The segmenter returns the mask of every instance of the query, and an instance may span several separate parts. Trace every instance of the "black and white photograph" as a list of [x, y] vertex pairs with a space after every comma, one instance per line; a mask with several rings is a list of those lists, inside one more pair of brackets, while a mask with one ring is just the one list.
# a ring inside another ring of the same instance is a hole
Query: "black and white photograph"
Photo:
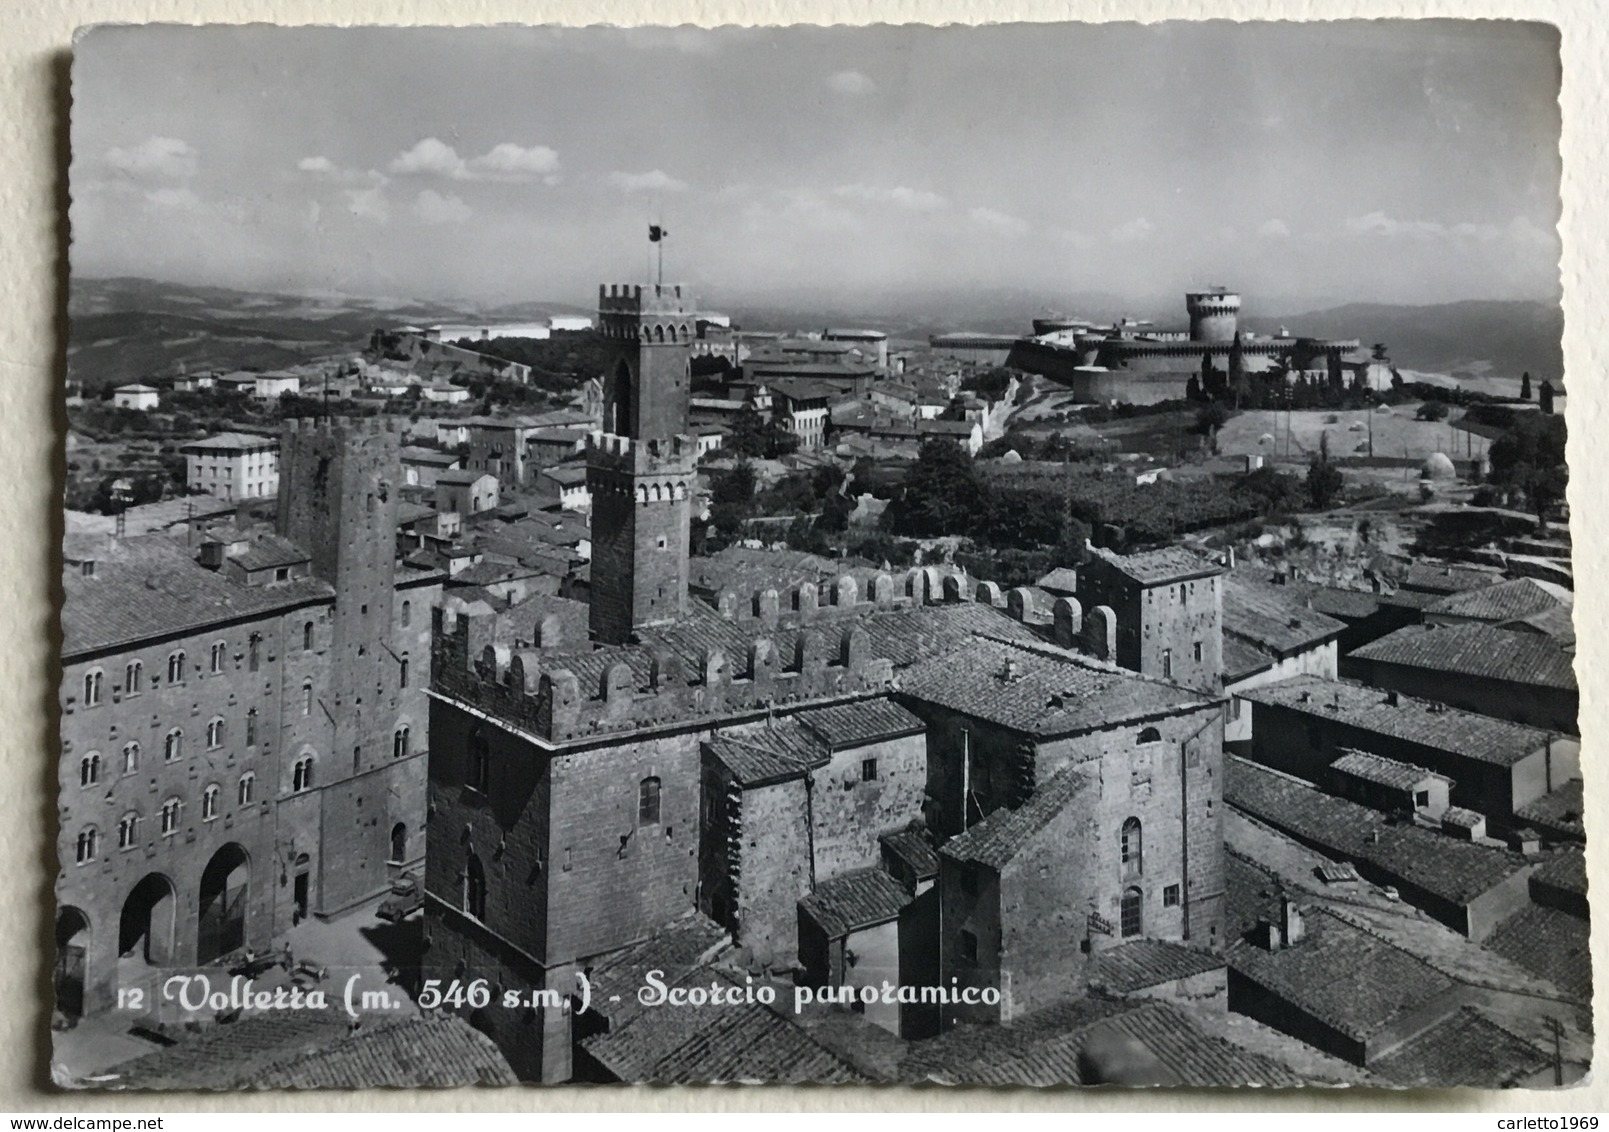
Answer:
[[580, 1083], [1570, 1089], [1592, 1068], [1592, 982], [1566, 433], [1561, 217], [1560, 31], [1544, 22], [1429, 19], [928, 26], [357, 28], [134, 24], [85, 28], [72, 45], [58, 775], [51, 1079], [66, 1090], [286, 1090]]

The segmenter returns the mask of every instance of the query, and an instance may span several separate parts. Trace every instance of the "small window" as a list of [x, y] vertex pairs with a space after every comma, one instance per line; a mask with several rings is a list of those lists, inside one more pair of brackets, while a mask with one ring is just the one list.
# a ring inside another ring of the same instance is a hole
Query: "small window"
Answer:
[[1195, 641], [1192, 646], [1193, 654], [1193, 660], [1198, 663], [1202, 661], [1204, 656], [1203, 645], [1202, 641]]
[[211, 646], [209, 671], [214, 674], [223, 672], [227, 649], [226, 642], [216, 642]]
[[641, 827], [660, 824], [661, 782], [658, 777], [646, 777], [639, 783], [639, 804], [638, 825]]
[[250, 805], [254, 800], [255, 773], [247, 772], [240, 777], [237, 787], [237, 801], [240, 806]]
[[129, 813], [120, 819], [118, 829], [118, 848], [126, 850], [135, 847], [138, 842], [138, 830], [139, 816], [134, 813]]
[[258, 711], [255, 707], [247, 710], [246, 716], [245, 745], [250, 747], [257, 745]]
[[1154, 727], [1147, 727], [1140, 732], [1136, 740], [1136, 745], [1142, 745], [1161, 742], [1161, 736], [1160, 731]]
[[1163, 907], [1175, 907], [1179, 905], [1180, 901], [1180, 886], [1177, 884], [1166, 886], [1163, 891]]
[[486, 912], [486, 879], [484, 869], [477, 854], [470, 854], [466, 866], [464, 896], [464, 909], [467, 914], [478, 920], [484, 920]]
[[78, 834], [76, 844], [76, 863], [82, 865], [94, 861], [98, 854], [98, 830], [93, 826], [87, 826]]
[[178, 832], [182, 803], [179, 798], [171, 798], [164, 802], [160, 812], [161, 816], [160, 821], [162, 835], [170, 836]]
[[83, 698], [85, 706], [94, 706], [102, 703], [104, 674], [102, 670], [97, 668], [86, 673], [84, 677], [84, 694]]
[[164, 762], [171, 763], [176, 761], [183, 757], [183, 737], [181, 729], [175, 728], [166, 733], [164, 744]]
[[959, 932], [960, 954], [961, 962], [970, 966], [976, 966], [978, 962], [978, 939], [974, 932], [964, 929]]
[[81, 786], [86, 787], [97, 784], [99, 780], [101, 761], [100, 753], [92, 752], [82, 758], [80, 764], [80, 774]]
[[406, 726], [401, 726], [394, 732], [393, 757], [398, 759], [407, 757], [410, 753], [410, 728]]
[[129, 742], [123, 748], [122, 754], [123, 762], [122, 773], [126, 775], [134, 773], [138, 770], [140, 750], [140, 744], [136, 742]]
[[1141, 936], [1143, 928], [1143, 894], [1139, 888], [1129, 888], [1122, 895], [1120, 907], [1120, 929], [1122, 938], [1131, 938]]
[[303, 651], [312, 651], [314, 644], [314, 622], [310, 620], [304, 623], [302, 637], [302, 647]]
[[355, 745], [353, 749], [352, 760], [352, 770], [355, 775], [361, 771], [361, 745]]
[[125, 674], [125, 686], [124, 690], [126, 695], [137, 695], [141, 693], [143, 682], [143, 663], [135, 659], [127, 664]]
[[405, 688], [409, 686], [410, 674], [409, 668], [410, 664], [408, 653], [404, 652], [399, 659], [399, 686]]
[[203, 792], [202, 801], [202, 821], [214, 821], [218, 816], [220, 789], [217, 785], [208, 785]]
[[1120, 856], [1123, 876], [1127, 877], [1140, 875], [1143, 871], [1142, 827], [1138, 818], [1132, 816], [1123, 823], [1120, 834]]
[[1173, 674], [1172, 655], [1172, 649], [1164, 649], [1162, 652], [1162, 677], [1165, 679], [1171, 679]]
[[293, 781], [292, 786], [293, 792], [298, 793], [311, 789], [313, 782], [313, 760], [310, 755], [297, 761], [293, 767]]
[[275, 581], [288, 581], [290, 574], [289, 567], [277, 567], [275, 571]]
[[258, 671], [260, 666], [261, 638], [260, 634], [252, 633], [248, 640], [248, 670], [254, 672]]
[[484, 794], [489, 793], [491, 773], [489, 743], [482, 731], [477, 728], [470, 736], [469, 747], [469, 763], [466, 785]]
[[305, 717], [311, 716], [314, 698], [312, 681], [309, 679], [304, 681], [302, 688], [302, 715]]
[[411, 601], [405, 600], [401, 603], [400, 618], [400, 625], [405, 628], [411, 626]]
[[861, 778], [862, 782], [870, 782], [876, 780], [878, 776], [878, 767], [876, 758], [868, 758], [862, 760], [861, 767]]
[[1430, 804], [1430, 795], [1428, 791], [1417, 791], [1414, 795], [1415, 806], [1419, 808], [1428, 808]]

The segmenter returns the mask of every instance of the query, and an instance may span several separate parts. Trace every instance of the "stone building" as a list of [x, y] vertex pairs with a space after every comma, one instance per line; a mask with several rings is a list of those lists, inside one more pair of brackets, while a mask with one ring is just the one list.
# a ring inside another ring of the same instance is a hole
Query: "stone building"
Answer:
[[148, 992], [156, 968], [216, 962], [248, 946], [261, 949], [303, 916], [341, 913], [387, 888], [394, 875], [423, 858], [425, 758], [428, 730], [424, 683], [431, 608], [439, 599], [440, 575], [394, 566], [397, 434], [372, 422], [291, 422], [281, 446], [286, 485], [274, 530], [216, 527], [193, 530], [188, 540], [152, 535], [66, 547], [60, 782], [58, 988], [90, 1015], [116, 1006], [119, 992]]
[[1116, 626], [1115, 652], [1106, 659], [1147, 676], [1214, 693], [1221, 690], [1224, 668], [1222, 631], [1223, 601], [1221, 582], [1224, 568], [1182, 548], [1168, 548], [1126, 555], [1091, 547], [1089, 557], [1078, 571], [1079, 595], [1085, 610], [1103, 606], [1114, 614]]

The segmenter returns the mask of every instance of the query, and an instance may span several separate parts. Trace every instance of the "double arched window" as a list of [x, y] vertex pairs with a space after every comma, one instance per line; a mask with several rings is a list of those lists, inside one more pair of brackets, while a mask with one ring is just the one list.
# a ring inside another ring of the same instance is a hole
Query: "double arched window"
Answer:
[[224, 722], [221, 717], [215, 717], [207, 723], [206, 736], [208, 750], [214, 750], [219, 748], [223, 745], [224, 731]]
[[85, 673], [83, 681], [83, 701], [85, 706], [94, 706], [102, 703], [104, 674], [103, 669], [97, 668]]
[[202, 821], [214, 821], [218, 817], [219, 802], [221, 791], [219, 786], [215, 784], [210, 784], [203, 790], [202, 801]]
[[181, 649], [170, 653], [167, 662], [167, 680], [170, 684], [183, 682], [185, 678], [186, 658], [186, 652]]
[[122, 773], [126, 775], [134, 773], [139, 769], [140, 744], [136, 741], [125, 744], [122, 750]]
[[183, 754], [183, 740], [182, 729], [174, 728], [167, 733], [164, 742], [164, 761], [171, 763], [181, 758]]
[[410, 752], [410, 728], [407, 724], [397, 728], [394, 733], [393, 758], [403, 758], [408, 756]]
[[293, 767], [293, 777], [292, 790], [297, 793], [311, 789], [313, 781], [314, 758], [309, 754], [296, 761]]
[[76, 842], [76, 863], [82, 865], [94, 861], [98, 854], [98, 830], [93, 825], [84, 827], [79, 833]]
[[221, 673], [224, 669], [227, 651], [227, 643], [223, 641], [218, 641], [211, 644], [209, 671], [213, 674]]
[[469, 744], [469, 760], [467, 785], [483, 794], [489, 793], [491, 773], [489, 743], [483, 731], [477, 727], [470, 735]]
[[164, 802], [161, 808], [160, 817], [161, 833], [165, 836], [176, 834], [179, 828], [182, 803], [178, 797], [171, 797]]
[[80, 780], [82, 788], [98, 784], [101, 766], [101, 755], [97, 752], [90, 752], [80, 760]]
[[138, 660], [133, 660], [126, 665], [124, 690], [126, 695], [136, 695], [141, 693], [143, 684], [143, 663]]
[[139, 815], [134, 812], [129, 812], [120, 819], [118, 827], [118, 848], [126, 850], [135, 847], [138, 842], [138, 835]]
[[252, 803], [254, 798], [255, 776], [254, 772], [247, 772], [239, 778], [237, 792], [237, 801], [240, 806], [246, 806]]

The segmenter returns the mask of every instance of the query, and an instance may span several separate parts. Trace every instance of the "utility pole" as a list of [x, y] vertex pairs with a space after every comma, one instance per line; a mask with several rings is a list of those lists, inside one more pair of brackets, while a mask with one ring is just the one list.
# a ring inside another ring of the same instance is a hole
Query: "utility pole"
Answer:
[[1562, 1052], [1562, 1041], [1563, 1025], [1557, 1017], [1549, 1015], [1545, 1020], [1553, 1040], [1553, 1053], [1554, 1081], [1555, 1087], [1562, 1087], [1564, 1083], [1564, 1072]]

